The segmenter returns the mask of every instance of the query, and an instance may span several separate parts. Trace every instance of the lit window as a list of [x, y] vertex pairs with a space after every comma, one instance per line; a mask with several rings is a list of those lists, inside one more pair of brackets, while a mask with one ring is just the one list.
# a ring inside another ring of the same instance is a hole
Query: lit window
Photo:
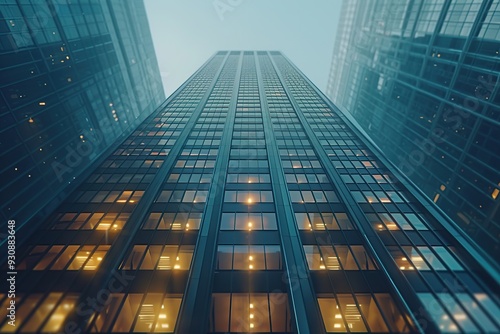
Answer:
[[[349, 332], [389, 332], [389, 327], [393, 332], [404, 333], [409, 332], [409, 329], [403, 317], [388, 294], [375, 294], [376, 297], [366, 294], [358, 294], [354, 295], [346, 294], [339, 294], [335, 297], [323, 297], [317, 298], [324, 323], [327, 332], [346, 332], [346, 326], [349, 327]], [[383, 306], [381, 302], [385, 302]]]
[[189, 270], [194, 249], [194, 246], [188, 245], [177, 246], [171, 245], [152, 245], [148, 246], [136, 244], [126, 259], [121, 264], [120, 269], [125, 270], [135, 270], [139, 268], [141, 270]]
[[347, 214], [339, 212], [334, 214], [330, 212], [311, 212], [307, 213], [303, 212], [298, 212], [294, 214], [297, 221], [298, 228], [301, 230], [317, 230], [321, 231], [326, 229], [329, 230], [353, 230], [354, 227], [347, 216]]
[[95, 246], [83, 246], [77, 251], [75, 256], [73, 260], [68, 267], [67, 270], [78, 270], [83, 267], [84, 270], [96, 270], [106, 253], [109, 249], [110, 246], [106, 245], [107, 246], [100, 246], [94, 251]]
[[100, 264], [110, 247], [109, 245], [102, 245], [98, 246], [92, 245], [85, 245], [81, 246], [77, 245], [70, 245], [66, 246], [60, 245], [55, 245], [50, 247], [46, 246], [36, 246], [19, 266], [20, 269], [45, 270], [79, 270], [83, 267], [83, 270], [96, 270]]
[[346, 245], [327, 245], [323, 246], [309, 245], [303, 245], [310, 271], [311, 270], [361, 270], [371, 270], [375, 270], [376, 266], [371, 257], [365, 250], [363, 246], [359, 245], [348, 246]]
[[149, 217], [144, 224], [142, 228], [146, 230], [150, 229], [165, 230], [198, 230], [201, 222], [202, 213], [191, 212], [193, 213], [184, 212], [172, 213], [167, 212], [165, 213], [151, 213]]
[[254, 293], [250, 294], [246, 293], [214, 293], [212, 296], [212, 309], [210, 313], [209, 328], [209, 332], [276, 332], [280, 333], [291, 332], [290, 322], [291, 322], [286, 293]]
[[136, 294], [131, 294], [111, 293], [104, 309], [93, 319], [95, 319], [89, 326], [88, 330], [95, 333], [112, 332], [150, 332], [173, 333], [175, 328], [182, 298], [182, 295], [172, 295], [160, 293]]
[[280, 246], [276, 245], [237, 245], [233, 246], [219, 245], [218, 250], [217, 270], [281, 270], [282, 266]]
[[236, 202], [251, 205], [257, 203], [273, 203], [273, 198], [272, 191], [225, 191], [224, 202]]
[[[72, 312], [78, 300], [77, 295], [67, 295], [61, 299], [63, 293], [49, 293], [44, 299], [41, 294], [35, 294], [29, 295], [20, 303], [20, 298], [16, 298], [16, 327], [13, 327], [6, 322], [0, 330], [2, 333], [13, 332], [22, 325], [23, 328], [22, 332], [46, 332], [55, 333], [60, 331], [69, 313]], [[6, 299], [7, 303], [10, 300]]]
[[431, 270], [420, 253], [414, 248], [410, 246], [405, 246], [400, 248], [396, 246], [388, 246], [388, 249], [393, 257], [398, 267], [403, 271], [408, 270]]
[[[378, 214], [367, 214], [367, 217], [376, 231], [383, 231], [387, 229], [390, 230], [400, 230], [399, 225], [402, 224], [397, 224], [395, 220], [387, 213], [380, 213]], [[401, 223], [404, 223], [404, 226], [411, 230], [412, 228], [402, 217]], [[399, 214], [393, 214], [393, 217], [397, 215], [402, 216]]]
[[276, 230], [277, 228], [276, 217], [274, 213], [223, 213], [222, 216], [220, 228], [222, 230]]

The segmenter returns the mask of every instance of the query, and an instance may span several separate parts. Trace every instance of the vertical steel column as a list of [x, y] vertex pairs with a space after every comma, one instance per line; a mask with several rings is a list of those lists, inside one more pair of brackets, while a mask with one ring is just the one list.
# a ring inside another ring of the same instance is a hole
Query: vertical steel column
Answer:
[[295, 323], [298, 333], [324, 333], [324, 326], [316, 300], [316, 296], [308, 273], [306, 261], [301, 243], [289, 194], [273, 129], [265, 92], [263, 78], [258, 57], [256, 57], [257, 74], [265, 135], [271, 177], [282, 249], [287, 274], [286, 281], [289, 287], [291, 300], [292, 311], [295, 317]]
[[[129, 249], [131, 245], [135, 235], [140, 228], [142, 222], [146, 217], [149, 212], [149, 210], [164, 182], [166, 177], [174, 164], [185, 143], [204, 107], [226, 62], [228, 55], [226, 55], [209, 87], [197, 106], [179, 137], [156, 174], [154, 178], [145, 191], [143, 196], [131, 214], [127, 222], [116, 241], [103, 259], [90, 284], [81, 294], [76, 305], [85, 304], [87, 297], [91, 298], [95, 298], [100, 290], [107, 285], [114, 275], [115, 269], [119, 264], [121, 259]], [[75, 310], [65, 322], [66, 326], [73, 328], [67, 332], [75, 332], [78, 328], [84, 330], [87, 325], [88, 318], [80, 315]], [[167, 100], [166, 105], [174, 99], [196, 76], [203, 67], [192, 76]], [[214, 55], [205, 65], [215, 58]]]
[[179, 314], [179, 318], [176, 328], [176, 333], [204, 333], [208, 327], [208, 316], [211, 304], [212, 285], [217, 247], [217, 239], [224, 196], [225, 182], [229, 163], [229, 159], [239, 86], [240, 82], [243, 53], [241, 51], [231, 99], [214, 170], [213, 180], [208, 194], [200, 230], [197, 241], [188, 282]]
[[[406, 315], [410, 317], [415, 327], [410, 329], [414, 331], [424, 332], [414, 314], [424, 309], [422, 304], [414, 292], [409, 283], [396, 265], [386, 247], [373, 229], [365, 214], [359, 205], [353, 197], [350, 191], [341, 178], [314, 132], [288, 87], [272, 56], [269, 55], [274, 68], [289, 99], [302, 125], [305, 132], [316, 152], [317, 156], [329, 177], [334, 183], [340, 198], [345, 205], [347, 210], [351, 216], [355, 218], [354, 222], [359, 230], [362, 232], [366, 247], [371, 249], [371, 252], [377, 262], [381, 264], [381, 270], [391, 283], [392, 290], [399, 298], [399, 304], [406, 309]], [[429, 319], [425, 332], [428, 333], [440, 333], [440, 331], [434, 322]]]

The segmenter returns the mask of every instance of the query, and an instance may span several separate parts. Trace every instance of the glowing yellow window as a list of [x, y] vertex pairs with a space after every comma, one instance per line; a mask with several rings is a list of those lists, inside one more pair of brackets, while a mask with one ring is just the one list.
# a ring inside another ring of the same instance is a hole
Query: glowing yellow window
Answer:
[[30, 333], [38, 332], [51, 333], [55, 333], [59, 331], [70, 311], [74, 308], [77, 301], [77, 296], [73, 295], [62, 298], [63, 293], [50, 293], [44, 299], [41, 294], [28, 295], [19, 305], [19, 300], [16, 299], [17, 312], [16, 317], [16, 327], [11, 326], [6, 323], [0, 330], [2, 333], [13, 332], [22, 325], [23, 327], [22, 332]]
[[142, 294], [110, 294], [108, 306], [95, 317], [95, 321], [89, 325], [89, 331], [96, 333], [111, 332], [146, 332], [173, 333], [176, 323], [182, 296], [178, 295], [165, 295], [161, 293], [150, 293], [145, 296]]
[[132, 195], [132, 191], [123, 191], [116, 201], [118, 203], [126, 203], [127, 201], [130, 197]]
[[93, 246], [83, 246], [77, 253], [74, 259], [68, 268], [68, 270], [78, 270], [83, 267], [84, 270], [96, 270], [110, 247], [109, 245], [102, 245], [97, 247]]

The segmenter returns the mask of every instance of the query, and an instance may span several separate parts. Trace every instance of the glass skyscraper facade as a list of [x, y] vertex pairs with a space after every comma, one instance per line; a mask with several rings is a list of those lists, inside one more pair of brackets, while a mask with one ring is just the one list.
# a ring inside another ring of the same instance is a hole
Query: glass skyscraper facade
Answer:
[[326, 93], [335, 104], [350, 113], [390, 160], [396, 165], [432, 200], [486, 253], [490, 263], [498, 268], [500, 247], [500, 163], [499, 156], [500, 111], [499, 77], [500, 71], [500, 0], [383, 0], [361, 1], [344, 1]]
[[143, 1], [101, 1], [79, 0], [67, 1], [45, 0], [0, 0], [0, 171], [2, 178], [0, 189], [0, 215], [3, 229], [8, 219], [16, 219], [19, 231], [28, 226], [18, 237], [25, 236], [60, 203], [83, 177], [82, 173], [105, 152], [127, 136], [148, 116], [156, 109], [165, 98]]
[[276, 51], [220, 51], [214, 55], [103, 161], [96, 163], [91, 174], [55, 211], [24, 245], [17, 258], [16, 328], [10, 326], [5, 318], [9, 297], [0, 293], [1, 332], [76, 332], [280, 333], [375, 332], [382, 333], [499, 332], [500, 308], [498, 298], [498, 273], [488, 266], [441, 212], [389, 163], [374, 144], [313, 85], [284, 55]]

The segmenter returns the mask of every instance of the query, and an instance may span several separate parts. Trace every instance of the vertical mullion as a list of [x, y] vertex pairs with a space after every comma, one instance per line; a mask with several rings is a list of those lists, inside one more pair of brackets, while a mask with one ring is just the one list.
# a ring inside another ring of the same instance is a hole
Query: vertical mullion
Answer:
[[[422, 304], [406, 279], [394, 262], [390, 254], [378, 235], [374, 232], [362, 209], [353, 197], [352, 193], [342, 180], [338, 172], [333, 165], [323, 147], [303, 113], [301, 109], [290, 90], [280, 70], [272, 56], [270, 56], [270, 60], [282, 85], [305, 132], [316, 152], [318, 159], [323, 166], [326, 173], [336, 186], [340, 200], [346, 204], [346, 208], [348, 212], [354, 218], [354, 223], [362, 233], [366, 246], [370, 249], [377, 262], [381, 264], [381, 270], [387, 279], [392, 283], [391, 287], [393, 291], [398, 297], [399, 302], [405, 309], [406, 313], [412, 320], [415, 330], [419, 331], [423, 331], [419, 322], [415, 315], [419, 313], [419, 310], [424, 309]], [[437, 327], [434, 322], [428, 322], [426, 332], [431, 333], [438, 333], [441, 331]]]
[[[100, 265], [102, 268], [116, 268], [120, 259], [124, 257], [127, 251], [132, 244], [135, 235], [140, 228], [141, 224], [137, 223], [142, 221], [147, 217], [149, 210], [161, 188], [169, 172], [173, 166], [192, 129], [212, 91], [223, 69], [229, 55], [226, 55], [220, 65], [206, 92], [199, 100], [188, 121], [168, 154], [164, 158], [162, 166], [158, 169], [152, 181], [146, 189], [141, 199], [130, 215], [128, 220], [130, 224], [126, 224], [119, 236], [107, 253]], [[114, 270], [100, 271], [98, 270], [90, 283], [81, 294], [77, 304], [86, 303], [86, 297], [92, 298], [98, 295], [99, 291], [111, 280], [115, 272]], [[84, 329], [88, 326], [88, 319], [77, 314], [76, 309], [67, 318], [65, 322], [68, 326]], [[179, 89], [162, 106], [168, 106], [168, 103], [174, 100], [183, 90]], [[196, 78], [195, 74], [181, 87], [185, 87]], [[215, 60], [216, 54], [206, 64], [208, 65], [211, 61]], [[163, 109], [159, 109], [155, 116], [157, 116]]]
[[[240, 53], [237, 65], [232, 92], [215, 167], [214, 166], [213, 180], [208, 193], [199, 233], [197, 240], [187, 285], [179, 315], [175, 333], [193, 333], [208, 328], [207, 320], [209, 315], [214, 266], [217, 253], [217, 239], [223, 202], [226, 176], [228, 167], [232, 135], [236, 110], [236, 104], [240, 81], [243, 53]], [[231, 51], [226, 57], [230, 57]]]
[[283, 171], [270, 116], [262, 73], [258, 54], [256, 60], [257, 76], [260, 96], [264, 130], [266, 134], [265, 138], [268, 151], [269, 167], [276, 205], [277, 222], [279, 227], [279, 233], [281, 241], [281, 246], [286, 267], [287, 281], [292, 308], [294, 310], [295, 324], [298, 332], [303, 333], [320, 333], [324, 332], [324, 326], [319, 311], [319, 307], [312, 307], [311, 302], [316, 300], [315, 294], [311, 284], [305, 262], [305, 258], [301, 249], [302, 245], [300, 241], [290, 200]]

